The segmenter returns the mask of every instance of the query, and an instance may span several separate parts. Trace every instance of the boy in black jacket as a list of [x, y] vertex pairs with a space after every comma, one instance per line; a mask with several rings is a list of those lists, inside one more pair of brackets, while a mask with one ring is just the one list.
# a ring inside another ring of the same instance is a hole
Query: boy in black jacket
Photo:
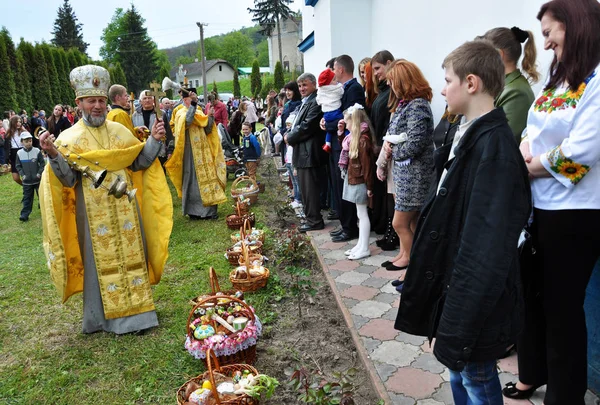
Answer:
[[529, 216], [531, 199], [527, 170], [502, 108], [494, 109], [494, 99], [503, 90], [505, 73], [499, 52], [485, 40], [463, 44], [444, 59], [446, 85], [441, 94], [446, 97], [449, 113], [464, 115], [453, 142], [437, 150], [442, 167], [437, 168], [438, 182], [431, 198], [424, 208], [418, 223], [395, 327], [408, 333], [436, 338], [433, 355], [450, 369], [451, 386], [455, 404], [502, 405], [503, 401], [495, 362], [510, 343], [514, 341], [519, 330], [519, 312], [521, 305], [517, 246], [520, 233]]
[[39, 149], [32, 146], [33, 137], [28, 132], [21, 134], [21, 141], [24, 147], [17, 152], [16, 161], [16, 168], [22, 181], [23, 191], [23, 197], [22, 201], [23, 207], [20, 216], [20, 221], [27, 221], [32, 210], [34, 194], [39, 189], [40, 179], [46, 163], [42, 153]]

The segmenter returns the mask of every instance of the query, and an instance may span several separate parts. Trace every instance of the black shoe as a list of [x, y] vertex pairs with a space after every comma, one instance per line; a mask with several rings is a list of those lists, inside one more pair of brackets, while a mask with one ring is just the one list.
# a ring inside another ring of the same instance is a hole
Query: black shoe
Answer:
[[202, 219], [200, 216], [193, 215], [189, 215], [189, 219], [194, 221]]
[[299, 227], [299, 231], [302, 233], [309, 231], [321, 230], [324, 229], [324, 223], [319, 223], [321, 224], [313, 225], [304, 224]]
[[330, 232], [330, 236], [337, 236], [343, 232], [343, 228], [341, 227], [339, 227]]
[[327, 217], [327, 220], [339, 220], [339, 215], [335, 212], [330, 212]]
[[392, 262], [390, 265], [386, 266], [386, 269], [389, 271], [396, 271], [403, 270], [408, 268], [408, 265], [404, 266], [395, 266]]
[[392, 286], [396, 287], [401, 286], [404, 282], [404, 280], [402, 280], [396, 279], [391, 282]]
[[394, 262], [388, 261], [383, 261], [385, 262], [381, 263], [381, 267], [386, 267], [392, 264]]
[[502, 390], [502, 394], [506, 397], [512, 399], [518, 400], [525, 399], [529, 399], [533, 394], [541, 385], [536, 386], [532, 386], [529, 390], [521, 390], [516, 387], [516, 383], [510, 382], [505, 385], [505, 386]]
[[339, 235], [335, 236], [332, 237], [332, 242], [343, 242], [352, 240], [358, 238], [358, 234], [351, 234], [344, 231], [342, 231]]
[[24, 222], [28, 221], [28, 217], [20, 217], [19, 220], [23, 222]]

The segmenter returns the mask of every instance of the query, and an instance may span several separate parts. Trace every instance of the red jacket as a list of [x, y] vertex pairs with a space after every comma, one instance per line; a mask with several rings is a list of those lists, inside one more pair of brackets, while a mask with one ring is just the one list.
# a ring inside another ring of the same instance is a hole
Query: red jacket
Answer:
[[228, 118], [227, 107], [224, 103], [219, 101], [212, 105], [208, 103], [205, 108], [205, 114], [209, 115], [208, 114], [211, 107], [214, 107], [215, 112], [214, 114], [215, 124], [217, 125], [220, 123], [227, 127], [228, 123]]

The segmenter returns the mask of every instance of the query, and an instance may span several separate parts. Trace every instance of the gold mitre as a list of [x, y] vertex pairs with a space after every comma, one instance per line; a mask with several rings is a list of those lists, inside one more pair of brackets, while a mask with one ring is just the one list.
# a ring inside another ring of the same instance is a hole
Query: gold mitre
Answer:
[[107, 97], [108, 91], [110, 84], [110, 76], [108, 71], [104, 67], [93, 65], [85, 65], [73, 69], [70, 74], [70, 81], [71, 85], [75, 91], [76, 99], [87, 97]]

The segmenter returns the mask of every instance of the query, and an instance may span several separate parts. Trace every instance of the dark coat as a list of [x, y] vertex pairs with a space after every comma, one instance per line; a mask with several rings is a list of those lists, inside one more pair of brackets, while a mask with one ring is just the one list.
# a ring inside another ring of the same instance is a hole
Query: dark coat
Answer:
[[[363, 106], [366, 105], [364, 88], [359, 84], [355, 77], [344, 84], [344, 93], [341, 100], [341, 111], [343, 112], [350, 107], [357, 103]], [[338, 129], [337, 126], [337, 122], [333, 121], [326, 124], [326, 131], [328, 132], [337, 133]], [[341, 144], [336, 137], [332, 137], [331, 144], [331, 148], [337, 151], [341, 151]]]
[[320, 127], [320, 121], [323, 116], [321, 107], [316, 101], [317, 92], [315, 90], [308, 98], [305, 104], [301, 106], [295, 121], [295, 126], [286, 134], [288, 144], [294, 148], [293, 151], [292, 162], [294, 167], [299, 168], [319, 167], [323, 165], [328, 161], [328, 155], [322, 150], [325, 140], [325, 133]]
[[376, 143], [380, 148], [383, 144], [383, 137], [385, 135], [389, 125], [391, 113], [388, 105], [390, 90], [390, 88], [386, 81], [382, 81], [379, 85], [379, 92], [372, 105], [370, 115], [371, 122], [373, 126]]
[[[531, 208], [531, 195], [527, 170], [502, 109], [495, 109], [473, 123], [455, 150], [456, 157], [446, 164], [448, 172], [438, 193], [432, 196], [419, 217], [395, 328], [407, 333], [436, 338], [434, 354], [439, 361], [452, 370], [461, 371], [468, 361], [485, 361], [497, 359], [516, 338], [520, 328], [521, 293], [520, 288], [517, 244], [520, 233], [529, 216]], [[436, 150], [448, 156], [451, 144]]]

